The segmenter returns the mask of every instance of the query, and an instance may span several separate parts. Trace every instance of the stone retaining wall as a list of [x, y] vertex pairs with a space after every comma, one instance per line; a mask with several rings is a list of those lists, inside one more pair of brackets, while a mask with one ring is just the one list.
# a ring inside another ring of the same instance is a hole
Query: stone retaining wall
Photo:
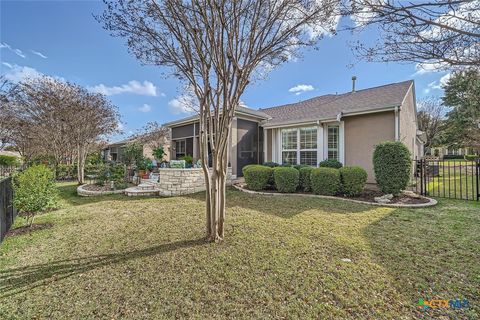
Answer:
[[88, 190], [83, 187], [87, 185], [81, 185], [77, 187], [77, 194], [80, 196], [88, 197], [93, 196], [100, 196], [114, 194], [123, 194], [125, 190], [125, 189], [114, 190], [104, 191], [98, 191]]
[[[171, 168], [165, 168], [163, 169], [159, 169], [159, 183], [157, 183], [156, 187], [159, 191], [159, 196], [175, 196], [189, 194], [204, 191], [205, 189], [204, 173], [202, 168], [181, 169]], [[232, 174], [231, 168], [228, 168], [227, 175], [227, 185], [231, 185], [235, 177]]]

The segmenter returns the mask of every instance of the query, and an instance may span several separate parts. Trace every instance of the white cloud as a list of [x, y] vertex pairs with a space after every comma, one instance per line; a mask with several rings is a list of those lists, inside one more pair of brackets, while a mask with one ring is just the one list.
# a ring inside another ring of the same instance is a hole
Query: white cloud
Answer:
[[302, 94], [300, 93], [311, 91], [315, 89], [312, 85], [300, 84], [298, 85], [293, 87], [289, 89], [289, 92], [295, 93], [297, 95]]
[[44, 59], [45, 59], [49, 58], [40, 52], [33, 50], [31, 50], [32, 53]]
[[151, 111], [152, 109], [152, 107], [150, 105], [146, 104], [145, 103], [142, 107], [138, 108], [139, 111], [145, 113], [147, 113]]
[[23, 58], [26, 58], [26, 56], [20, 49], [14, 48], [13, 48], [8, 44], [4, 42], [3, 42], [1, 43], [0, 44], [0, 49], [3, 48], [5, 48], [9, 50], [19, 56]]
[[3, 65], [11, 69], [12, 67], [13, 69], [13, 65], [9, 63], [5, 62], [2, 62]]
[[443, 90], [443, 88], [448, 82], [452, 75], [451, 73], [448, 73], [444, 75], [437, 81], [437, 80], [430, 82], [424, 90], [425, 93], [429, 93], [432, 90]]
[[125, 93], [129, 93], [141, 95], [152, 96], [157, 96], [157, 90], [156, 86], [152, 83], [148, 81], [143, 81], [143, 83], [133, 80], [128, 82], [128, 84], [124, 84], [120, 86], [112, 86], [110, 87], [103, 84], [100, 84], [93, 87], [89, 87], [90, 90], [94, 92], [101, 93], [108, 96]]
[[194, 100], [193, 96], [188, 94], [184, 94], [182, 95], [169, 101], [168, 104], [171, 112], [175, 114], [179, 114], [184, 113], [189, 114], [193, 112], [195, 107]]
[[35, 69], [27, 66], [23, 66], [13, 65], [3, 62], [1, 63], [10, 68], [10, 70], [4, 75], [6, 79], [11, 81], [14, 82], [19, 82], [27, 79], [36, 78], [42, 76], [43, 74], [39, 72]]

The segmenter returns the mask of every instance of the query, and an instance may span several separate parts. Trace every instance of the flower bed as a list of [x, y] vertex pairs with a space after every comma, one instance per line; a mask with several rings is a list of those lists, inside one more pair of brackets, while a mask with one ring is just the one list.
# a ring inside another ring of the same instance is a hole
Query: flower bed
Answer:
[[376, 190], [368, 190], [364, 188], [367, 180], [367, 172], [362, 168], [357, 166], [336, 168], [324, 166], [319, 168], [300, 166], [291, 166], [273, 167], [258, 165], [250, 165], [243, 168], [243, 172], [246, 184], [236, 186], [243, 191], [247, 190], [263, 194], [287, 194], [313, 196], [325, 196], [330, 198], [334, 198], [372, 204], [400, 206], [427, 206], [436, 204], [436, 201], [431, 199], [420, 196], [412, 192], [400, 192], [395, 196]]
[[94, 184], [84, 184], [86, 185], [81, 185], [77, 187], [77, 194], [80, 196], [100, 196], [114, 194], [123, 194], [125, 190], [126, 189], [119, 189], [113, 190], [108, 186], [101, 186]]
[[318, 195], [305, 192], [285, 193], [281, 193], [273, 189], [267, 189], [260, 191], [251, 190], [244, 184], [235, 184], [234, 187], [238, 190], [248, 193], [272, 196], [289, 196], [312, 197], [316, 197], [328, 199], [334, 199], [358, 203], [374, 205], [378, 206], [395, 207], [417, 208], [433, 206], [437, 204], [437, 200], [421, 196], [417, 196], [413, 197], [407, 194], [402, 194], [392, 199], [390, 203], [378, 203], [373, 198], [383, 194], [381, 192], [372, 190], [366, 190], [354, 197], [348, 197], [339, 195], [335, 196]]

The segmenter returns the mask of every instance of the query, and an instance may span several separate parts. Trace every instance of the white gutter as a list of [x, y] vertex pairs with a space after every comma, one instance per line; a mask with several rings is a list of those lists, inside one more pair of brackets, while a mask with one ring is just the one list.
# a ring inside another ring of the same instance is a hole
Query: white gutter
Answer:
[[399, 125], [399, 107], [395, 107], [394, 111], [395, 113], [395, 121], [394, 119], [395, 125], [395, 141], [399, 141], [400, 134]]

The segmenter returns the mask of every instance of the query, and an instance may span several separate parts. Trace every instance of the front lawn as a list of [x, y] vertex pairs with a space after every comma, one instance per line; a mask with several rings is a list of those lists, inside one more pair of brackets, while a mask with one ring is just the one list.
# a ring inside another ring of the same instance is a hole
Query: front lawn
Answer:
[[[480, 203], [440, 200], [437, 207], [422, 209], [405, 209], [383, 208], [324, 199], [287, 197], [281, 198], [246, 194], [229, 189], [225, 242], [221, 244], [208, 244], [203, 241], [204, 229], [203, 194], [173, 198], [134, 199], [121, 196], [109, 196], [98, 198], [80, 198], [74, 195], [75, 185], [62, 183], [62, 209], [37, 217], [36, 223], [53, 223], [53, 228], [7, 238], [0, 246], [0, 319], [88, 319], [233, 318], [410, 319], [419, 317], [473, 319], [480, 317]], [[416, 306], [419, 299], [468, 299], [471, 307], [465, 310], [452, 309], [421, 311]], [[17, 219], [17, 227], [24, 221]]]

